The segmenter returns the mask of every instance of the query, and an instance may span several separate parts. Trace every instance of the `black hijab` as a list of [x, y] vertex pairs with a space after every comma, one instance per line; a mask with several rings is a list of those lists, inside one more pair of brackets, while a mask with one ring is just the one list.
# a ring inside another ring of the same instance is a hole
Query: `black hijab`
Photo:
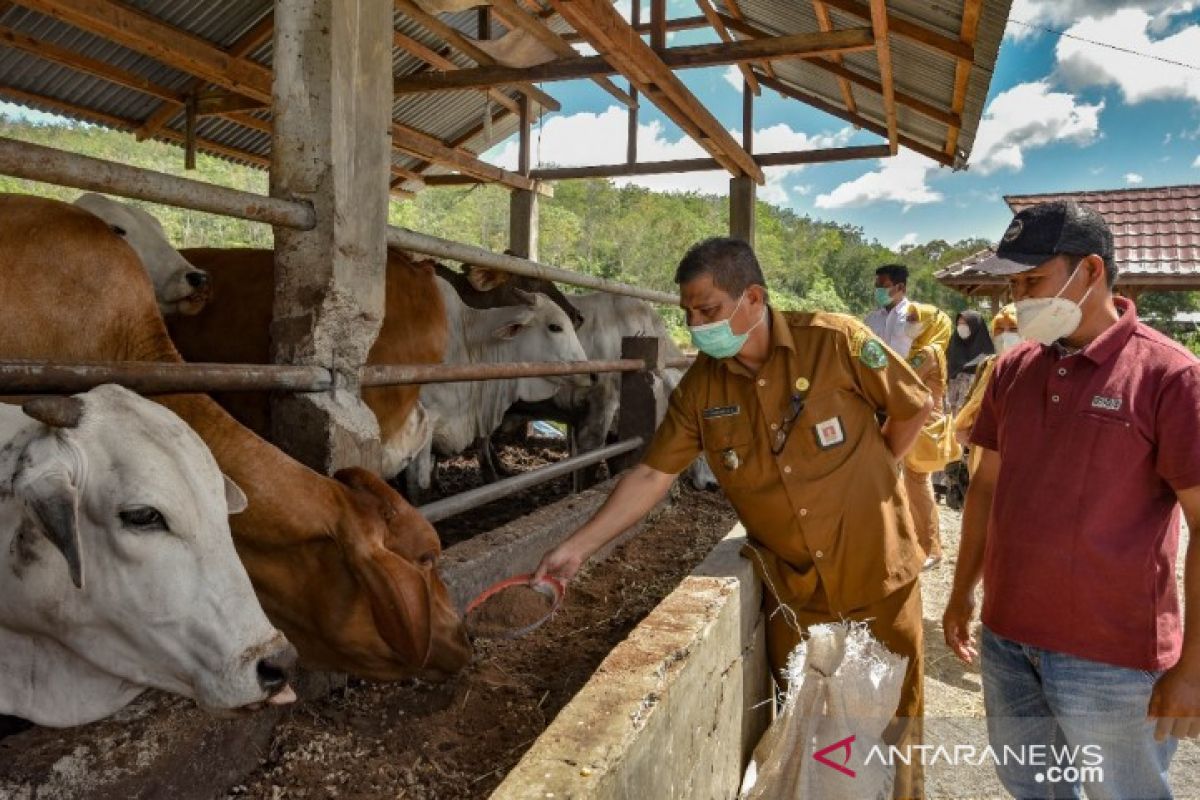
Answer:
[[[958, 314], [947, 353], [949, 377], [953, 377], [963, 370], [964, 366], [981, 355], [996, 353], [988, 327], [983, 318], [977, 311], [965, 310]], [[964, 321], [970, 329], [970, 336], [964, 339], [959, 336], [957, 330], [958, 319]]]

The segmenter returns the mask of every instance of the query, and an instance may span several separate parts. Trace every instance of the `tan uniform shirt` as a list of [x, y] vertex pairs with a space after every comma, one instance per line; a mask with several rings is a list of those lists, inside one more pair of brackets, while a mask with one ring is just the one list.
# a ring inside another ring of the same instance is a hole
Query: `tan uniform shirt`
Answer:
[[[885, 347], [863, 323], [843, 315], [819, 313], [784, 313], [771, 308], [771, 352], [757, 376], [732, 359], [715, 360], [701, 354], [671, 396], [667, 414], [642, 459], [646, 465], [669, 474], [679, 473], [702, 451], [756, 546], [756, 568], [781, 602], [842, 612], [869, 605], [912, 581], [919, 573], [924, 557], [916, 538], [894, 460], [881, 434], [876, 413], [904, 421], [921, 411], [929, 393], [903, 359]], [[801, 407], [780, 454], [771, 452], [777, 431], [794, 407]]]

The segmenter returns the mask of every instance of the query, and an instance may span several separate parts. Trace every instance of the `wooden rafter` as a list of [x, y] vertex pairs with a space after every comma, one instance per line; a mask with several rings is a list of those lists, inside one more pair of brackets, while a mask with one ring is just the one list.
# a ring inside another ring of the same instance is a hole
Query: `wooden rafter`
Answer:
[[[826, 4], [821, 0], [811, 0], [820, 30], [825, 31], [833, 30], [833, 25]], [[849, 80], [841, 76], [838, 81], [843, 100], [848, 110], [852, 113], [857, 113], [857, 106]], [[830, 58], [838, 67], [843, 65], [843, 57], [839, 54], [835, 54]]]
[[[710, 24], [702, 14], [697, 16], [675, 18], [667, 20], [663, 23], [664, 33], [709, 28]], [[562, 38], [569, 43], [578, 43], [586, 41], [585, 37], [576, 32], [564, 33]], [[638, 34], [648, 34], [652, 32], [652, 24], [648, 22], [639, 22], [632, 26]]]
[[[14, 87], [0, 85], [0, 96], [8, 97], [15, 102], [37, 108], [44, 108], [69, 116], [114, 129], [132, 132], [138, 128], [138, 123], [124, 118], [74, 105], [57, 99], [34, 94]], [[270, 166], [269, 158], [239, 150], [228, 146], [197, 137], [196, 142], [197, 148], [210, 154], [244, 162], [266, 169]], [[169, 128], [157, 133], [157, 137], [181, 144], [185, 143], [185, 135]]]
[[[887, 128], [859, 114], [853, 114], [842, 108], [831, 103], [816, 95], [781, 81], [759, 74], [758, 78], [762, 84], [786, 97], [798, 100], [833, 116], [844, 120], [856, 126], [873, 132], [885, 138], [887, 137]], [[953, 166], [953, 161], [940, 150], [921, 143], [904, 135], [898, 135], [899, 144], [945, 166]]]
[[399, 123], [392, 123], [392, 143], [394, 148], [406, 152], [423, 159], [473, 176], [488, 182], [498, 183], [513, 188], [540, 192], [540, 183], [526, 177], [484, 162], [468, 151], [447, 144], [430, 135]]
[[[243, 58], [266, 42], [273, 34], [273, 13], [268, 13], [245, 33], [237, 39], [231, 47], [226, 51], [229, 56], [235, 58]], [[178, 113], [178, 109], [165, 103], [150, 114], [135, 132], [135, 137], [140, 141], [154, 135]], [[197, 78], [192, 80], [187, 86], [185, 93], [202, 91], [208, 84], [205, 80]]]
[[[399, 31], [393, 31], [394, 46], [424, 61], [430, 66], [441, 71], [454, 71], [462, 68], [446, 56]], [[491, 100], [517, 114], [519, 108], [517, 101], [497, 89], [487, 89], [486, 93]]]
[[[835, 53], [855, 52], [874, 49], [875, 43], [871, 28], [853, 28], [824, 33], [803, 33], [784, 36], [746, 39], [728, 43], [692, 45], [672, 48], [656, 53], [646, 50], [660, 69], [674, 78], [672, 70], [705, 67], [783, 58], [815, 58]], [[529, 67], [484, 67], [448, 73], [431, 73], [397, 78], [394, 85], [397, 93], [437, 91], [516, 83], [529, 80], [554, 81], [615, 74], [622, 71], [614, 56], [605, 54], [596, 56], [576, 56]]]
[[[960, 116], [964, 109], [973, 63], [969, 60], [960, 58], [956, 61], [954, 91], [952, 101], [952, 110]], [[982, 0], [965, 0], [960, 31], [960, 40], [973, 48], [976, 40], [982, 5]], [[957, 158], [958, 142], [962, 124], [949, 126], [944, 151], [953, 158]]]
[[[540, 18], [530, 15], [513, 0], [492, 0], [492, 11], [498, 17], [512, 30], [521, 29], [538, 39], [541, 44], [561, 57], [575, 57], [577, 54], [574, 48], [548, 27]], [[593, 78], [595, 83], [627, 107], [636, 106], [636, 100], [605, 77]]]
[[[725, 5], [729, 13], [729, 16], [738, 21], [744, 21], [744, 15], [737, 0], [725, 0]], [[770, 61], [758, 62], [758, 66], [769, 76], [773, 78], [777, 76]], [[674, 22], [680, 22], [686, 20], [677, 20]]]
[[[697, 5], [723, 42], [732, 42], [734, 38], [718, 15], [710, 0], [696, 0]], [[748, 64], [738, 63], [738, 69], [742, 74], [747, 88], [755, 95], [761, 94], [761, 89]], [[764, 61], [760, 64], [770, 63]]]
[[888, 29], [888, 16], [886, 10], [886, 0], [870, 0], [872, 25], [876, 42], [876, 52], [879, 69], [887, 131], [887, 136], [894, 155], [898, 150], [898, 125], [895, 95], [894, 78]]
[[[831, 74], [843, 80], [866, 89], [882, 97], [883, 88], [880, 82], [852, 70], [843, 64], [836, 63], [832, 58], [813, 57], [806, 59], [806, 63]], [[911, 109], [929, 118], [950, 126], [961, 125], [961, 115], [898, 90], [894, 92], [896, 103]], [[744, 22], [740, 22], [740, 32], [753, 38], [771, 38], [774, 34], [759, 29]], [[858, 108], [847, 108], [852, 113], [858, 113]]]
[[636, 87], [735, 176], [745, 174], [759, 183], [765, 182], [762, 169], [651, 48], [632, 29], [607, 0], [550, 0], [552, 6], [578, 31], [586, 36], [594, 47], [625, 74]]
[[[498, 63], [488, 54], [470, 42], [461, 32], [440, 20], [437, 16], [427, 13], [411, 0], [394, 0], [395, 7], [482, 66], [493, 66]], [[531, 84], [519, 86], [522, 92], [528, 94], [544, 107], [556, 111], [561, 110], [561, 104], [552, 97]]]
[[203, 78], [209, 82], [266, 102], [271, 102], [272, 75], [269, 69], [248, 60], [232, 57], [208, 41], [179, 29], [115, 0], [12, 0], [17, 4], [113, 42], [183, 72]]
[[[930, 49], [949, 56], [970, 61], [974, 60], [974, 47], [966, 44], [957, 39], [945, 36], [920, 25], [887, 13], [886, 20], [888, 29], [892, 35], [903, 38]], [[826, 5], [865, 20], [871, 20], [872, 15], [870, 6], [858, 0], [822, 0]]]

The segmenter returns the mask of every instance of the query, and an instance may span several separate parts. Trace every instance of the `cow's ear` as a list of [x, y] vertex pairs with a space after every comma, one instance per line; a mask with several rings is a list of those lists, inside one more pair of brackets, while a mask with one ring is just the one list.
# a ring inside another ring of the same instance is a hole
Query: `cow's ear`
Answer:
[[529, 326], [534, 318], [533, 312], [528, 309], [513, 307], [514, 313], [505, 323], [493, 331], [493, 338], [504, 340], [511, 340]]
[[501, 286], [509, 280], [510, 274], [500, 270], [471, 266], [467, 272], [467, 279], [471, 286], [478, 291], [486, 292]]
[[32, 520], [43, 533], [61, 552], [66, 560], [71, 580], [78, 589], [83, 587], [83, 575], [78, 516], [78, 491], [68, 476], [59, 470], [44, 473], [32, 480], [21, 482], [19, 490]]
[[248, 501], [246, 496], [239, 486], [231, 479], [226, 475], [222, 474], [229, 516], [241, 513], [248, 507]]

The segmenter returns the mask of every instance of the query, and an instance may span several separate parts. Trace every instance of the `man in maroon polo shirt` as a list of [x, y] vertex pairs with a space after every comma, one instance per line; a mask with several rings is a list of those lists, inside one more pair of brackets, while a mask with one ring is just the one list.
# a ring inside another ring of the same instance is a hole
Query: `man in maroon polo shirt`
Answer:
[[[997, 771], [1007, 790], [1017, 797], [1080, 797], [1081, 782], [1092, 798], [1171, 798], [1167, 772], [1178, 738], [1200, 736], [1200, 364], [1187, 350], [1138, 321], [1133, 302], [1111, 295], [1116, 274], [1111, 233], [1098, 213], [1070, 201], [1028, 207], [1013, 219], [993, 257], [978, 268], [1007, 278], [1016, 304], [1019, 331], [1027, 341], [999, 360], [970, 439], [984, 454], [968, 491], [954, 585], [943, 620], [946, 644], [967, 664], [978, 654], [970, 631], [976, 585], [983, 579], [981, 665], [990, 744], [998, 754], [1007, 746], [1022, 754], [999, 762]], [[1192, 532], [1184, 569], [1190, 623], [1182, 629], [1175, 577], [1181, 507]], [[1029, 751], [1038, 745], [1048, 762]]]

